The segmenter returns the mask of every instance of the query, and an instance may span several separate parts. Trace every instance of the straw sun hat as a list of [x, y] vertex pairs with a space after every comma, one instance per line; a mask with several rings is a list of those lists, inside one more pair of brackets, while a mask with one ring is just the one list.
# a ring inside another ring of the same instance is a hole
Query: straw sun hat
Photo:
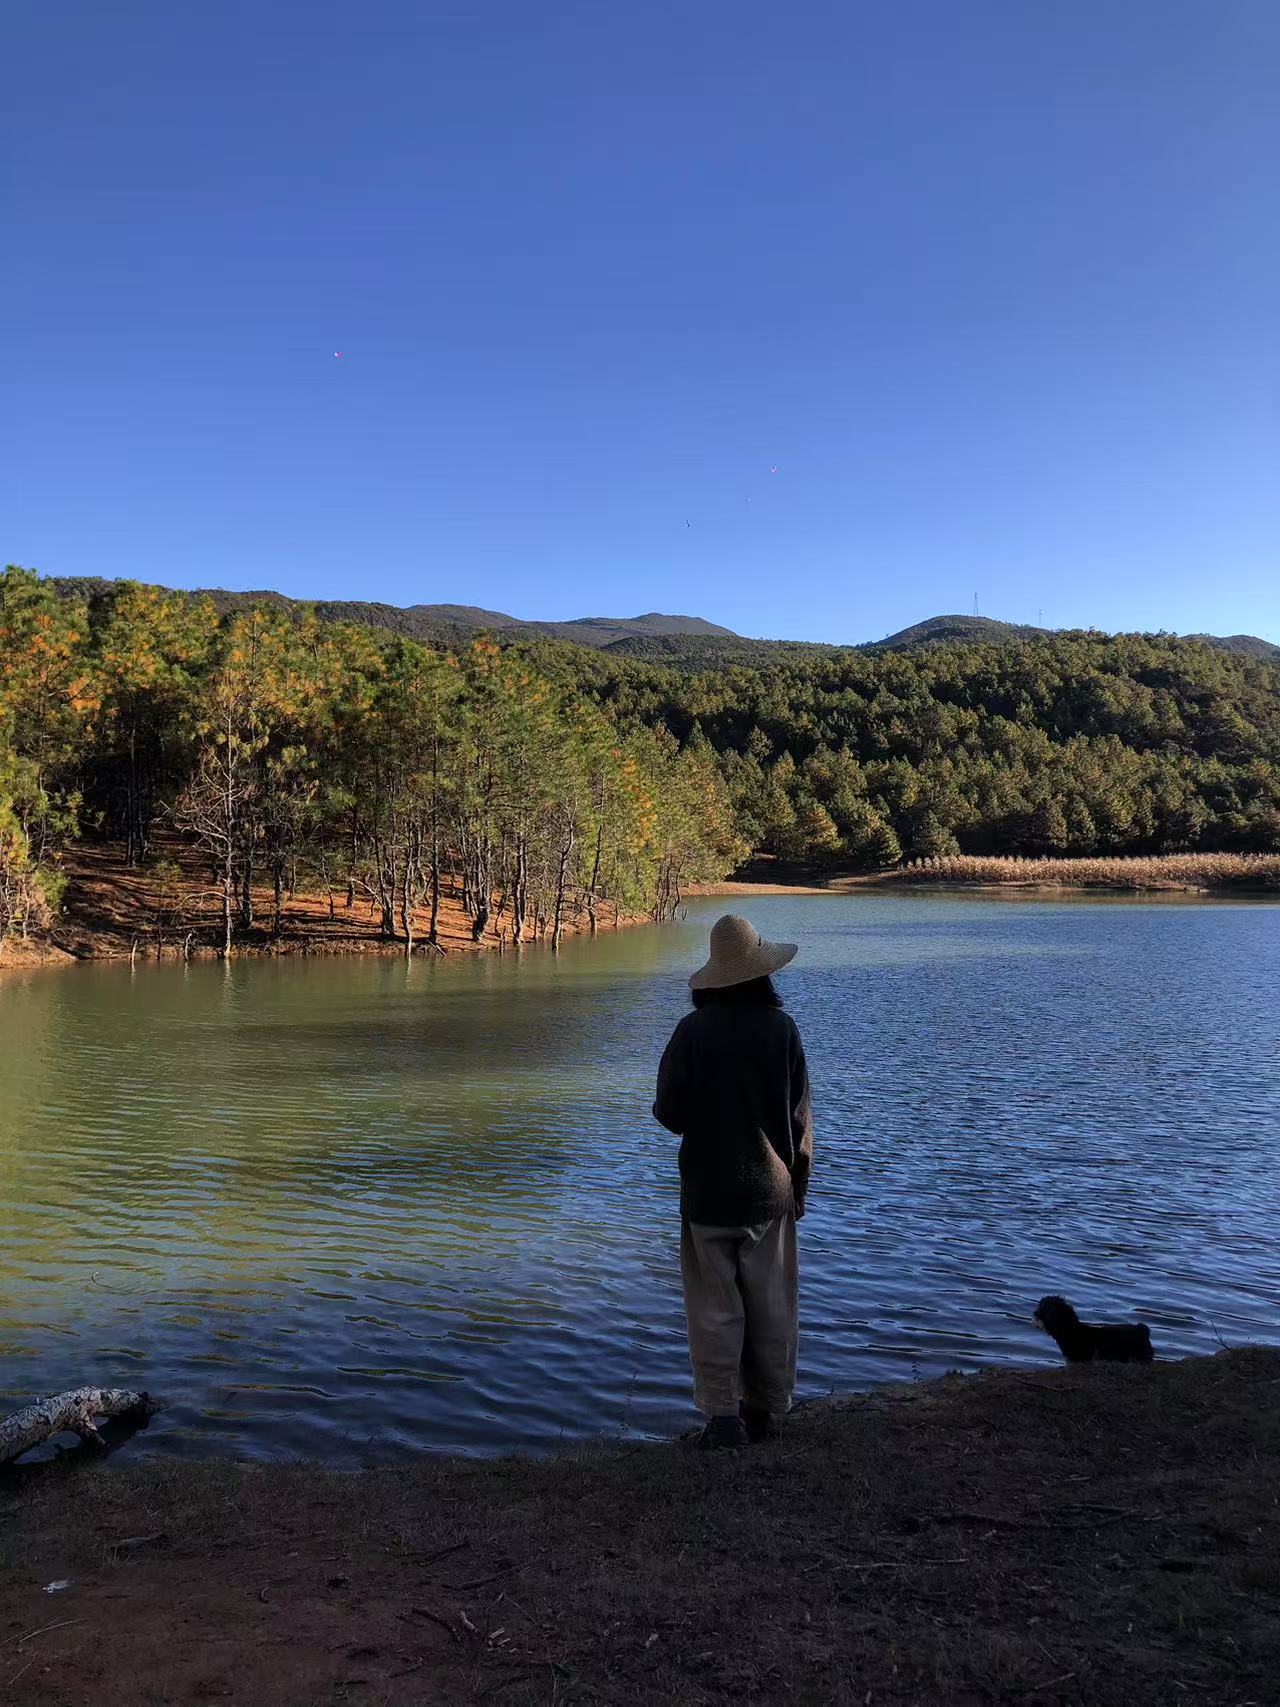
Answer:
[[716, 922], [710, 933], [710, 956], [707, 962], [689, 977], [689, 987], [693, 990], [723, 988], [773, 974], [789, 963], [798, 951], [795, 943], [773, 943], [765, 941], [747, 919], [736, 915], [725, 915]]

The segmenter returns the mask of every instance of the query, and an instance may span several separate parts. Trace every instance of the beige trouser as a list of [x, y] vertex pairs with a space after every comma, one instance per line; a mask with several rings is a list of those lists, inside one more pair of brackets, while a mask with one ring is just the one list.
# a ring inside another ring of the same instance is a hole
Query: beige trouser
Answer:
[[798, 1260], [795, 1216], [791, 1212], [768, 1223], [748, 1226], [720, 1227], [682, 1221], [681, 1267], [696, 1404], [703, 1412], [714, 1416], [737, 1415], [740, 1399], [751, 1407], [782, 1414], [788, 1409], [795, 1378], [798, 1336]]

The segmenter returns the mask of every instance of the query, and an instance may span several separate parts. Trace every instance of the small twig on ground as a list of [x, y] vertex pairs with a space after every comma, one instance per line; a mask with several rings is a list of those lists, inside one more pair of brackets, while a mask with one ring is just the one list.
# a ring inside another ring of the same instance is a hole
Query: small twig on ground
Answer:
[[414, 1606], [409, 1610], [415, 1615], [429, 1619], [444, 1629], [451, 1639], [456, 1641], [458, 1637], [457, 1627], [449, 1620], [429, 1608]]
[[414, 1556], [414, 1562], [418, 1564], [429, 1564], [468, 1548], [472, 1544], [467, 1540], [463, 1540], [426, 1554]]
[[948, 1513], [927, 1514], [921, 1521], [941, 1523], [959, 1522], [985, 1524], [993, 1527], [1047, 1529], [1070, 1531], [1099, 1528], [1130, 1519], [1143, 1522], [1159, 1521], [1131, 1510], [1112, 1510], [1109, 1515], [1085, 1518], [1075, 1521], [1060, 1521], [1045, 1515], [1021, 1517], [965, 1510]]
[[11, 1688], [30, 1667], [34, 1662], [36, 1656], [33, 1654], [15, 1674], [7, 1680], [6, 1688]]
[[1046, 1681], [1024, 1686], [1016, 1692], [1020, 1694], [1032, 1694], [1041, 1692], [1072, 1680], [1077, 1674], [1071, 1671]]
[[466, 1592], [487, 1586], [501, 1579], [515, 1569], [515, 1565], [509, 1565], [494, 1573], [466, 1582], [441, 1584], [451, 1592]]
[[533, 1625], [535, 1629], [541, 1630], [541, 1625], [520, 1603], [515, 1601], [509, 1594], [505, 1592], [499, 1596], [495, 1605], [505, 1601], [514, 1608]]
[[511, 1675], [499, 1681], [483, 1692], [482, 1699], [495, 1695], [515, 1683], [523, 1681], [532, 1676], [532, 1672], [522, 1671]]
[[111, 1544], [110, 1550], [117, 1555], [128, 1552], [135, 1551], [143, 1547], [163, 1542], [167, 1539], [167, 1532], [158, 1532], [139, 1536], [125, 1537]]
[[6, 1645], [15, 1645], [20, 1647], [39, 1636], [61, 1628], [83, 1623], [83, 1619], [75, 1618], [53, 1623], [36, 1629], [18, 1637], [10, 1638]]

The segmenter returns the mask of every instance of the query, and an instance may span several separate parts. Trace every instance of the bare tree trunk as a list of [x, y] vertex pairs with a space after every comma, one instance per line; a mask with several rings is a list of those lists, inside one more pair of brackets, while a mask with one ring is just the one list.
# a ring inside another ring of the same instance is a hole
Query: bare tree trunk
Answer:
[[389, 940], [396, 936], [395, 922], [395, 910], [398, 864], [394, 851], [386, 849], [379, 841], [376, 845], [376, 864], [378, 879], [378, 893], [377, 900], [381, 918], [381, 935]]
[[439, 737], [436, 733], [433, 737], [432, 754], [431, 833], [430, 842], [430, 912], [428, 940], [431, 946], [439, 948], [440, 868], [439, 825], [440, 815], [439, 790]]
[[84, 1387], [36, 1402], [13, 1414], [0, 1424], [0, 1466], [11, 1462], [32, 1448], [60, 1433], [73, 1432], [94, 1445], [103, 1446], [104, 1442], [95, 1425], [94, 1417], [114, 1417], [135, 1414], [141, 1419], [152, 1414], [160, 1407], [148, 1394], [124, 1390]]
[[428, 939], [432, 946], [438, 946], [440, 898], [440, 869], [438, 836], [435, 824], [433, 819], [432, 834], [430, 888], [430, 915]]
[[480, 942], [488, 925], [490, 914], [490, 901], [484, 894], [477, 896], [471, 932], [473, 942]]
[[235, 893], [234, 848], [229, 830], [226, 839], [223, 863], [222, 883], [224, 932], [223, 959], [229, 959], [232, 951], [233, 919], [233, 912]]
[[513, 942], [519, 944], [523, 942], [527, 905], [528, 861], [527, 839], [522, 833], [517, 840], [515, 881], [513, 891]]
[[459, 822], [459, 850], [462, 880], [461, 891], [461, 904], [464, 914], [470, 916], [473, 910], [471, 854], [470, 842], [464, 820]]
[[252, 928], [254, 917], [252, 894], [253, 858], [251, 847], [246, 849], [243, 867], [240, 909], [240, 921], [243, 929], [247, 931]]
[[571, 825], [568, 829], [568, 839], [562, 847], [559, 859], [551, 945], [554, 952], [558, 952], [562, 935], [567, 865], [576, 841], [576, 831]]
[[131, 720], [129, 735], [129, 769], [127, 789], [126, 862], [131, 866], [138, 864], [142, 855], [138, 830], [139, 819], [136, 751], [136, 728]]
[[235, 884], [235, 837], [236, 805], [233, 766], [233, 730], [231, 714], [229, 710], [226, 722], [226, 747], [224, 759], [223, 820], [222, 830], [225, 837], [223, 883], [224, 925], [223, 961], [229, 961], [232, 950], [232, 912]]
[[590, 932], [593, 937], [597, 934], [597, 897], [602, 858], [604, 829], [603, 816], [603, 783], [601, 793], [600, 814], [597, 825], [597, 834], [592, 871], [587, 896], [587, 906], [590, 928]]
[[487, 835], [477, 840], [476, 853], [476, 875], [473, 887], [473, 903], [475, 908], [472, 926], [472, 940], [477, 943], [481, 941], [490, 919], [492, 898], [491, 865], [491, 852]]
[[401, 890], [401, 914], [405, 943], [406, 956], [411, 955], [413, 946], [413, 879], [416, 867], [414, 852], [415, 830], [411, 827], [409, 828]]

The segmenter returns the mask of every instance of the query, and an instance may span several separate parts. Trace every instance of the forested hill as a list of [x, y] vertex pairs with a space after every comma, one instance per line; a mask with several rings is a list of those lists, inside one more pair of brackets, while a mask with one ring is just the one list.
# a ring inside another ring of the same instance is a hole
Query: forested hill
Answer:
[[[221, 616], [254, 608], [270, 608], [298, 616], [309, 611], [322, 621], [351, 623], [409, 637], [433, 645], [457, 645], [482, 632], [509, 639], [519, 636], [561, 639], [584, 646], [603, 648], [633, 639], [650, 640], [736, 638], [731, 631], [701, 618], [652, 612], [634, 617], [585, 617], [567, 621], [526, 620], [479, 607], [445, 603], [398, 606], [372, 601], [330, 600], [300, 601], [272, 591], [233, 592], [223, 589], [204, 589], [180, 595], [194, 603], [206, 602]], [[54, 578], [47, 582], [59, 596], [73, 604], [91, 606], [96, 602], [110, 601], [118, 583], [95, 577]], [[172, 590], [154, 586], [147, 590], [165, 594]]]
[[609, 651], [563, 661], [620, 723], [668, 727], [686, 748], [714, 750], [730, 792], [739, 832], [755, 847], [786, 858], [872, 865], [957, 851], [1042, 854], [1145, 853], [1187, 849], [1280, 851], [1280, 665], [1192, 639], [1070, 633], [950, 642], [911, 649], [794, 654], [764, 669], [727, 665], [695, 672], [636, 662]]
[[[1045, 637], [1054, 631], [977, 616], [947, 615], [932, 617], [879, 639], [848, 644], [748, 638], [701, 618], [652, 612], [631, 618], [587, 617], [565, 621], [526, 620], [480, 607], [443, 603], [397, 606], [371, 601], [332, 600], [300, 601], [272, 591], [246, 592], [209, 589], [178, 596], [209, 603], [220, 616], [255, 607], [269, 607], [299, 615], [307, 610], [323, 621], [348, 622], [414, 638], [427, 644], [455, 646], [485, 632], [506, 641], [540, 636], [696, 670], [743, 662], [761, 667], [799, 656], [848, 650], [903, 650], [958, 641], [1023, 640]], [[70, 603], [91, 606], [95, 601], [110, 600], [118, 583], [95, 577], [50, 577], [47, 584]], [[1222, 649], [1280, 662], [1280, 646], [1250, 634], [1221, 637], [1200, 634], [1190, 637]]]
[[386, 928], [443, 873], [481, 918], [495, 896], [547, 920], [602, 898], [669, 911], [688, 879], [720, 876], [752, 847], [791, 860], [872, 866], [949, 853], [1138, 854], [1181, 850], [1280, 851], [1280, 665], [1195, 638], [1085, 633], [977, 633], [859, 650], [745, 642], [729, 635], [647, 634], [646, 645], [681, 648], [669, 663], [628, 655], [632, 645], [588, 646], [519, 629], [484, 639], [453, 631], [441, 646], [273, 602], [219, 613], [211, 602], [122, 582], [79, 598], [19, 569], [0, 575], [0, 931], [56, 896], [59, 850], [73, 837], [116, 839], [145, 862], [157, 823], [178, 828], [216, 864], [227, 893], [247, 894], [251, 874], [320, 871], [357, 883], [382, 906]]
[[[1014, 624], [981, 616], [947, 615], [931, 618], [890, 635], [871, 645], [897, 649], [955, 641], [1026, 640], [1046, 637], [1056, 632], [1032, 625]], [[1227, 651], [1280, 662], [1280, 646], [1259, 637], [1250, 635], [1217, 636], [1205, 634], [1196, 634], [1186, 637]]]
[[265, 882], [274, 894], [272, 935], [280, 936], [285, 892], [339, 889], [372, 905], [387, 940], [436, 939], [442, 897], [460, 901], [476, 942], [500, 927], [511, 941], [550, 937], [600, 909], [670, 915], [689, 881], [719, 877], [745, 856], [715, 758], [703, 744], [682, 746], [662, 727], [618, 721], [561, 660], [596, 657], [588, 647], [537, 637], [505, 646], [486, 636], [443, 648], [268, 600], [220, 614], [212, 601], [123, 582], [94, 590], [87, 600], [14, 567], [0, 575], [0, 936], [51, 929], [62, 890], [63, 855], [73, 841], [111, 843], [130, 864], [153, 868], [155, 894], [181, 896], [185, 872], [200, 871], [221, 909], [220, 947], [253, 938]]

